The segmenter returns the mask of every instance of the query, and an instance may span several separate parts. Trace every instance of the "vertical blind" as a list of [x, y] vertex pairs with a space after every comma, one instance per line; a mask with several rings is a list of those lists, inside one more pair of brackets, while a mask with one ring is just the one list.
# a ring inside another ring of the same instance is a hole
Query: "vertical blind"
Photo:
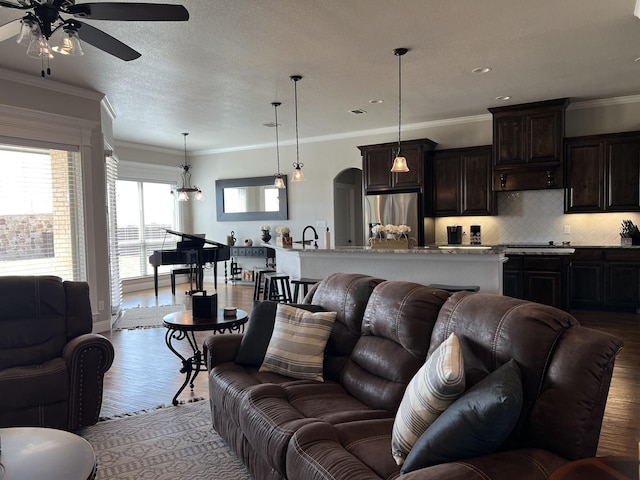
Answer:
[[118, 169], [118, 160], [112, 156], [107, 156], [105, 160], [107, 205], [108, 223], [109, 272], [110, 276], [111, 308], [112, 315], [116, 315], [120, 312], [122, 301], [122, 285], [120, 277], [118, 237], [117, 232], [117, 206], [116, 185]]
[[84, 211], [82, 199], [81, 161], [79, 153], [74, 151], [44, 149], [0, 144], [0, 167], [3, 173], [0, 177], [0, 275], [56, 275], [66, 280], [86, 280], [85, 244], [84, 239]]

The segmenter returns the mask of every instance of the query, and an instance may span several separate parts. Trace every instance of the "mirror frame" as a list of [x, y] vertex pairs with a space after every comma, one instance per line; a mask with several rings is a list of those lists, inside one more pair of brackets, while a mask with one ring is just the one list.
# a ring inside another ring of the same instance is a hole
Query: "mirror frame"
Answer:
[[[271, 220], [288, 220], [288, 201], [287, 188], [280, 189], [279, 194], [279, 211], [261, 212], [262, 211], [246, 212], [238, 212], [228, 213], [224, 211], [224, 196], [223, 192], [224, 188], [235, 187], [260, 186], [272, 186], [274, 181], [274, 176], [265, 176], [261, 177], [255, 177], [232, 179], [216, 180], [216, 203], [217, 221], [248, 221]], [[287, 175], [282, 175], [285, 187], [287, 187]]]

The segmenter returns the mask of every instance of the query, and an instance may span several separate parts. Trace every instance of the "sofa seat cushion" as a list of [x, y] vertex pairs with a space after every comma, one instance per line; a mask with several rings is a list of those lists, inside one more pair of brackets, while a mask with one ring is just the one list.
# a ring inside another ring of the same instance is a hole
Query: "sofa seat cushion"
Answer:
[[274, 469], [285, 475], [285, 463], [287, 446], [295, 431], [305, 425], [322, 421], [328, 423], [350, 422], [356, 420], [366, 419], [393, 418], [391, 414], [384, 410], [373, 410], [346, 392], [341, 385], [333, 382], [317, 382], [313, 383], [290, 383], [277, 385], [267, 384], [248, 389], [243, 399], [243, 410], [240, 416], [240, 426], [250, 443], [263, 453]]
[[320, 422], [307, 425], [295, 433], [290, 442], [286, 466], [288, 478], [311, 480], [324, 480], [328, 478], [347, 478], [357, 480], [399, 479], [404, 480], [506, 480], [546, 480], [552, 472], [569, 461], [549, 451], [534, 448], [505, 451], [459, 461], [436, 465], [402, 474], [390, 453], [391, 437], [393, 419], [383, 419], [351, 422], [335, 425]]
[[308, 380], [296, 380], [271, 372], [261, 372], [255, 367], [247, 367], [231, 362], [216, 365], [209, 373], [209, 394], [211, 403], [233, 419], [236, 425], [240, 425], [240, 418], [242, 414], [243, 403], [242, 399], [250, 389], [263, 384], [282, 384], [312, 382]]
[[368, 420], [349, 422], [336, 425], [320, 422], [302, 427], [291, 439], [287, 456], [287, 470], [288, 478], [311, 480], [331, 478], [347, 478], [356, 480], [375, 479], [394, 479], [400, 475], [400, 469], [390, 453], [393, 418]]
[[0, 371], [0, 389], [3, 393], [0, 397], [0, 408], [19, 409], [67, 401], [69, 397], [69, 375], [65, 360], [60, 357], [38, 365], [8, 368]]

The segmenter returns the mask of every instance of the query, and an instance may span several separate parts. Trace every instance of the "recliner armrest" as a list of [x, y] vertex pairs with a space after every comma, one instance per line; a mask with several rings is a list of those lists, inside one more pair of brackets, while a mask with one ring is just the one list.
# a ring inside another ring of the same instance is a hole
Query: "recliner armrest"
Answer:
[[114, 357], [114, 347], [104, 335], [89, 333], [77, 337], [68, 342], [64, 348], [62, 356], [66, 362], [69, 373], [69, 399], [68, 424], [70, 430], [75, 430], [83, 426], [92, 425], [98, 421], [102, 401], [103, 379], [105, 373], [113, 363]]

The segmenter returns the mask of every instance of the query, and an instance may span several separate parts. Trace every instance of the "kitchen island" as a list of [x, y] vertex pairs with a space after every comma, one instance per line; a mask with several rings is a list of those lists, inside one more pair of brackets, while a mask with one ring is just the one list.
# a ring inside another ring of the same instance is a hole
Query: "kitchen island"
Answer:
[[304, 277], [321, 279], [335, 272], [363, 273], [388, 280], [400, 280], [411, 281], [422, 284], [444, 284], [456, 286], [479, 286], [481, 292], [503, 294], [503, 265], [506, 260], [505, 249], [500, 247], [480, 246], [435, 246], [396, 250], [376, 249], [369, 247], [338, 247], [331, 249], [297, 246], [291, 247], [274, 246], [278, 271], [288, 275], [291, 279]]

